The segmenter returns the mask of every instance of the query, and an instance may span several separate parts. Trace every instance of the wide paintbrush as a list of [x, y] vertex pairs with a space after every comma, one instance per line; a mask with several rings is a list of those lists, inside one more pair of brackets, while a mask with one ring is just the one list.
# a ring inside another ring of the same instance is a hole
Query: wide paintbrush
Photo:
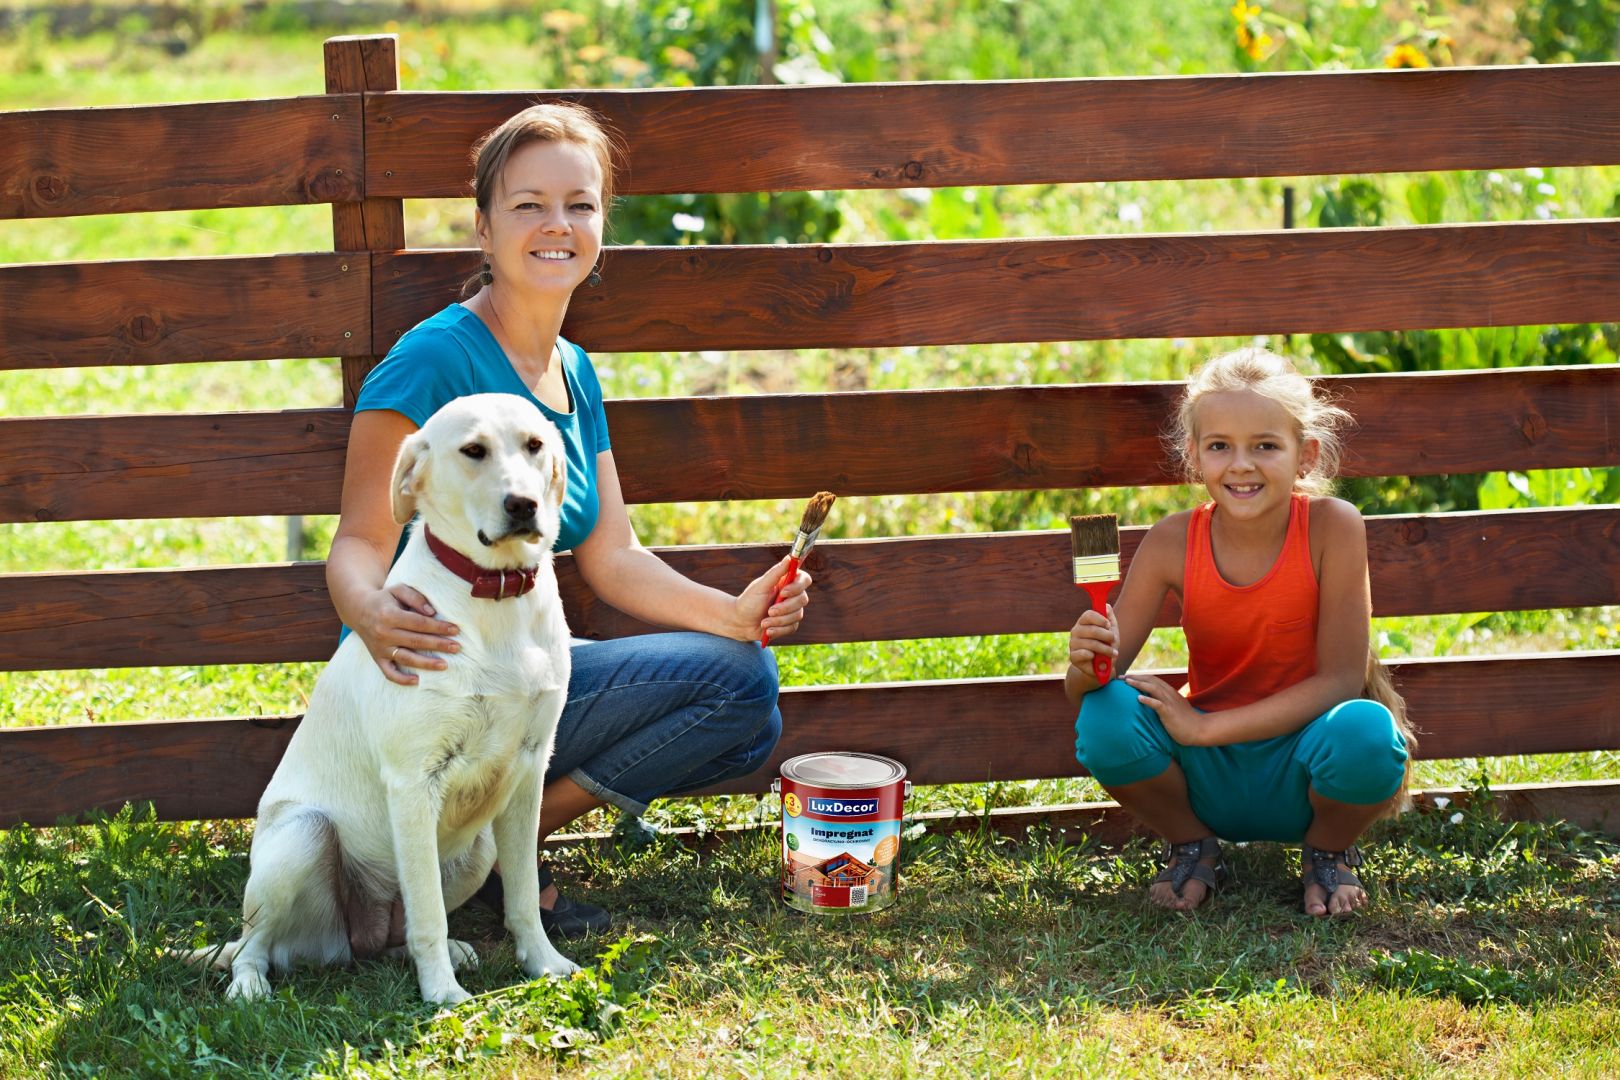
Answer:
[[[780, 599], [780, 593], [795, 577], [809, 551], [819, 536], [820, 531], [836, 498], [832, 492], [821, 491], [815, 494], [809, 501], [792, 544], [787, 570], [776, 586], [771, 603], [773, 607]], [[769, 634], [766, 630], [762, 635], [760, 644], [763, 648], [769, 645]]]
[[[1116, 515], [1078, 515], [1070, 518], [1073, 576], [1076, 585], [1087, 591], [1092, 609], [1106, 616], [1107, 596], [1119, 582], [1121, 574], [1119, 533]], [[1099, 684], [1107, 683], [1112, 678], [1112, 658], [1094, 653], [1092, 664], [1094, 674]]]

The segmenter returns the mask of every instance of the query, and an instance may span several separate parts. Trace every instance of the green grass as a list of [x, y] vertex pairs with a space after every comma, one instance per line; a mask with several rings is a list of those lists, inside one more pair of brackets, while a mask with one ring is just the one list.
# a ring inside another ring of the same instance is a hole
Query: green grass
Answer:
[[1152, 909], [1142, 898], [1153, 864], [1145, 844], [1115, 852], [1055, 841], [1038, 831], [1019, 839], [976, 833], [914, 836], [903, 845], [899, 903], [875, 916], [811, 918], [783, 909], [774, 893], [779, 838], [769, 829], [698, 850], [661, 840], [645, 850], [576, 846], [555, 855], [566, 877], [621, 914], [616, 935], [565, 949], [595, 969], [567, 984], [523, 982], [498, 923], [481, 909], [452, 914], [452, 932], [477, 943], [483, 966], [465, 980], [476, 1000], [448, 1015], [420, 1004], [408, 966], [385, 961], [282, 977], [270, 1002], [246, 1008], [223, 1001], [223, 974], [194, 972], [163, 953], [231, 936], [245, 872], [245, 831], [237, 826], [155, 826], [121, 818], [83, 830], [12, 831], [0, 843], [0, 1076], [551, 1075], [765, 1076], [802, 1070], [848, 1076], [1084, 1076], [1204, 1074], [1263, 1068], [1290, 1075], [1605, 1076], [1620, 1065], [1620, 846], [1567, 827], [1430, 813], [1379, 826], [1372, 843], [1376, 903], [1364, 916], [1330, 925], [1297, 914], [1296, 858], [1273, 844], [1229, 848], [1238, 882], [1190, 919]]

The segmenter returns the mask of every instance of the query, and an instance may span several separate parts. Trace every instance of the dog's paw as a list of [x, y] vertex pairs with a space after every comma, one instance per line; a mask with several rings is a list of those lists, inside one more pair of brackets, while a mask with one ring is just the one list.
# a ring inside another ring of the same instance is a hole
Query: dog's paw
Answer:
[[422, 985], [422, 996], [424, 1001], [449, 1007], [454, 1007], [472, 999], [472, 995], [452, 979], [444, 984], [432, 987]]
[[530, 949], [518, 949], [518, 958], [526, 974], [533, 979], [548, 976], [565, 978], [580, 970], [579, 966], [558, 952], [547, 943]]
[[476, 969], [479, 965], [479, 959], [473, 947], [467, 942], [455, 939], [448, 939], [447, 944], [453, 970], [458, 971]]
[[256, 969], [247, 969], [236, 973], [226, 993], [227, 999], [239, 999], [245, 1001], [257, 1000], [267, 997], [271, 994], [271, 987], [264, 973]]

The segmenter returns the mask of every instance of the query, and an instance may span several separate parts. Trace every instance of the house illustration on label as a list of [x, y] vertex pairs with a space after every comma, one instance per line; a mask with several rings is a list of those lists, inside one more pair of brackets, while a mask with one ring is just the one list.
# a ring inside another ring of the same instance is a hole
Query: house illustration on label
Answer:
[[788, 860], [787, 870], [791, 876], [793, 891], [809, 895], [812, 886], [859, 887], [876, 887], [881, 877], [881, 870], [845, 852], [819, 863], [801, 863], [795, 858]]

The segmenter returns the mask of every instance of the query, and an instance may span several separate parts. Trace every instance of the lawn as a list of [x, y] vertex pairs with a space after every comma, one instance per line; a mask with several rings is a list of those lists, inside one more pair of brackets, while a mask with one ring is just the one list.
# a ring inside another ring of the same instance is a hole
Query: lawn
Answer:
[[[421, 1006], [406, 965], [297, 975], [261, 1010], [225, 1005], [221, 980], [167, 960], [165, 947], [224, 940], [238, 911], [248, 834], [241, 824], [155, 825], [133, 812], [91, 828], [0, 833], [0, 1076], [532, 1075], [560, 1071], [623, 1075], [1167, 1075], [1265, 1070], [1290, 1075], [1617, 1075], [1620, 1062], [1620, 846], [1562, 825], [1502, 824], [1475, 812], [1414, 815], [1379, 829], [1373, 847], [1375, 910], [1346, 924], [1311, 924], [1296, 912], [1295, 858], [1266, 844], [1233, 851], [1239, 881], [1195, 919], [1164, 915], [1143, 904], [1151, 853], [973, 832], [908, 839], [900, 904], [873, 917], [820, 921], [785, 911], [774, 897], [775, 838], [769, 829], [696, 846], [663, 839], [644, 850], [580, 844], [557, 854], [567, 878], [621, 915], [613, 936], [570, 951], [597, 968], [566, 986], [522, 983], [497, 921], [481, 911], [455, 914], [451, 927], [481, 945], [474, 1004], [443, 1016]], [[314, 26], [300, 5], [193, 4], [173, 23], [107, 3], [107, 28], [58, 37], [38, 17], [0, 35], [0, 100], [10, 109], [322, 93], [321, 39], [333, 33], [397, 30], [406, 89], [747, 81], [753, 61], [743, 5], [713, 0], [528, 5], [438, 0], [402, 23]], [[1024, 2], [994, 0], [779, 0], [784, 60], [854, 80], [1169, 74], [1381, 65], [1403, 45], [1435, 64], [1592, 58], [1548, 54], [1542, 22], [1571, 3], [1484, 4]], [[849, 241], [1275, 228], [1288, 184], [1302, 225], [1536, 219], [1620, 214], [1620, 167], [1474, 173], [833, 193], [796, 197], [780, 219]], [[609, 397], [1175, 379], [1231, 341], [1178, 340], [755, 354], [615, 355], [596, 358]], [[300, 712], [320, 664], [0, 674], [0, 726]], [[334, 360], [0, 373], [0, 416], [287, 408], [332, 405], [342, 393]], [[0, 573], [322, 559], [334, 522], [312, 517], [290, 553], [284, 519], [0, 525]], [[312, 206], [4, 222], [0, 263], [330, 249], [330, 211]], [[1068, 513], [1109, 511], [1140, 525], [1194, 497], [1174, 488], [842, 499], [828, 533], [843, 538], [1061, 527]], [[1620, 330], [1611, 326], [1313, 337], [1270, 342], [1327, 372], [1616, 361]], [[781, 649], [788, 685], [1044, 673], [1061, 668], [1063, 640], [1037, 635]], [[1620, 608], [1376, 620], [1387, 657], [1604, 649], [1620, 637]], [[1615, 469], [1525, 476], [1390, 479], [1346, 490], [1368, 513], [1616, 501]], [[650, 544], [776, 540], [798, 505], [747, 502], [633, 507], [638, 533]], [[1462, 786], [1620, 777], [1620, 752], [1421, 763], [1419, 785]], [[1062, 803], [1101, 797], [1089, 779], [920, 788], [913, 810]], [[733, 203], [631, 200], [617, 209], [617, 242], [662, 241], [675, 212], [705, 218], [701, 241], [750, 217]], [[771, 805], [739, 798], [659, 803], [655, 823], [705, 825], [769, 818]], [[468, 244], [467, 210], [454, 202], [408, 203], [407, 234], [416, 245]], [[1156, 631], [1145, 664], [1184, 663], [1179, 633]]]
[[1236, 882], [1193, 918], [1158, 911], [1141, 900], [1153, 861], [1145, 844], [1114, 851], [1057, 842], [1038, 831], [1017, 840], [982, 832], [912, 836], [902, 845], [903, 885], [895, 907], [870, 916], [811, 917], [784, 910], [771, 887], [780, 841], [767, 829], [698, 848], [660, 839], [642, 849], [575, 847], [558, 856], [564, 875], [622, 914], [613, 935], [563, 949], [594, 968], [570, 982], [523, 982], [498, 923], [482, 909], [452, 914], [452, 933], [478, 943], [483, 967], [463, 980], [476, 999], [449, 1014], [420, 1006], [409, 966], [387, 961], [284, 979], [270, 1001], [250, 1008], [224, 1002], [221, 974], [195, 972], [161, 953], [165, 946], [213, 943], [228, 937], [245, 871], [242, 827], [105, 822], [92, 829], [0, 835], [0, 1075], [135, 1076], [446, 1075], [769, 1076], [804, 1071], [843, 1076], [1138, 1076], [1265, 1071], [1308, 1076], [1614, 1076], [1620, 1060], [1620, 844], [1563, 826], [1501, 823], [1486, 813], [1455, 817], [1441, 810], [1379, 827], [1372, 843], [1376, 905], [1359, 919], [1316, 923], [1297, 913], [1297, 858], [1270, 844], [1232, 850]]

